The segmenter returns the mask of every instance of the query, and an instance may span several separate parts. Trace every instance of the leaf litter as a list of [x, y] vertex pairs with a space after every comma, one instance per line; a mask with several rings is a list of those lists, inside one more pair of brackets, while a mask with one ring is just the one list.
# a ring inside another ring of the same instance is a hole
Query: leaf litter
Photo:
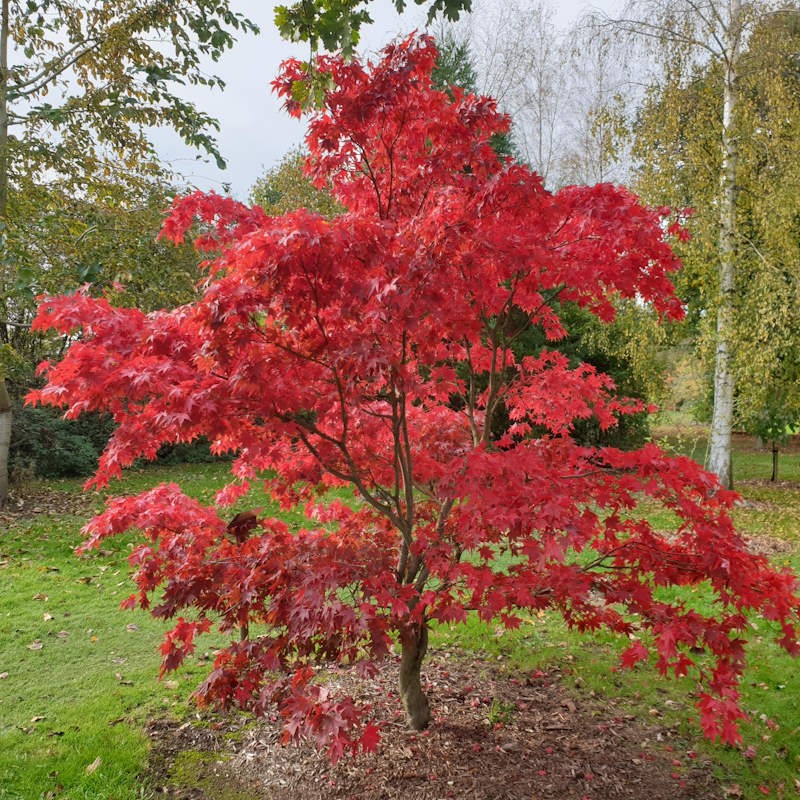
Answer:
[[[355, 760], [345, 757], [334, 766], [315, 747], [282, 747], [279, 721], [238, 716], [204, 718], [201, 725], [162, 720], [151, 721], [148, 730], [152, 745], [148, 779], [157, 790], [179, 800], [217, 800], [213, 792], [206, 794], [203, 787], [224, 785], [256, 800], [398, 800], [412, 797], [416, 800], [624, 800], [714, 800], [724, 797], [724, 790], [712, 772], [712, 766], [681, 741], [675, 730], [625, 714], [614, 699], [599, 700], [571, 695], [563, 684], [564, 674], [558, 668], [526, 674], [506, 672], [499, 662], [476, 658], [468, 660], [436, 652], [424, 667], [435, 718], [430, 730], [419, 733], [405, 728], [396, 691], [397, 662], [389, 662], [376, 678], [363, 682], [350, 669], [332, 668], [328, 684], [373, 705], [377, 716], [395, 720], [384, 727], [378, 752]], [[192, 785], [174, 783], [174, 768], [186, 751], [199, 751], [207, 756]]]

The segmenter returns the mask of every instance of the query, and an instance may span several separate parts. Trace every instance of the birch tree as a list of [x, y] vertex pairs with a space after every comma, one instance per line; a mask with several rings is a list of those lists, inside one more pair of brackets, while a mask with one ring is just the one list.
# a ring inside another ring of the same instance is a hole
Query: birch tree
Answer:
[[562, 149], [559, 175], [561, 184], [627, 183], [630, 176], [629, 144], [633, 110], [637, 93], [631, 77], [642, 67], [625, 51], [624, 42], [614, 35], [594, 36], [579, 24], [567, 33], [569, 45], [565, 49], [570, 59], [561, 66], [567, 76], [566, 94], [562, 102]]
[[598, 18], [599, 25], [610, 26], [648, 43], [672, 77], [680, 80], [700, 65], [717, 62], [721, 70], [721, 91], [716, 112], [720, 120], [718, 128], [716, 190], [710, 202], [716, 213], [716, 239], [714, 256], [717, 264], [714, 298], [710, 308], [715, 320], [713, 404], [707, 467], [717, 474], [723, 486], [732, 486], [731, 435], [734, 419], [735, 380], [733, 361], [736, 298], [740, 288], [738, 275], [743, 245], [737, 213], [740, 191], [739, 181], [740, 143], [743, 131], [739, 101], [740, 91], [741, 54], [755, 23], [776, 8], [774, 4], [744, 0], [636, 0], [628, 4], [623, 15], [619, 19]]
[[[734, 425], [773, 443], [775, 460], [772, 479], [777, 478], [777, 449], [800, 416], [800, 393], [798, 389], [800, 281], [800, 201], [796, 190], [800, 169], [796, 146], [800, 132], [800, 73], [795, 55], [800, 47], [800, 9], [787, 6], [779, 12], [759, 15], [739, 57], [738, 127], [741, 132], [738, 151], [737, 188], [737, 283], [730, 340], [733, 344], [730, 366], [736, 385]], [[719, 224], [716, 210], [722, 154], [718, 145], [722, 120], [718, 112], [723, 96], [724, 66], [718, 59], [697, 68], [683, 80], [673, 73], [663, 85], [652, 88], [640, 112], [635, 151], [641, 162], [636, 187], [651, 203], [695, 207], [691, 240], [681, 246], [685, 267], [678, 278], [680, 291], [688, 302], [702, 360], [709, 361], [716, 337], [709, 324], [717, 293], [716, 270]]]
[[500, 108], [513, 119], [511, 138], [518, 158], [532, 167], [549, 187], [561, 185], [559, 170], [563, 154], [564, 112], [567, 89], [567, 71], [564, 67], [570, 57], [564, 38], [555, 25], [553, 8], [545, 3], [514, 0], [506, 3], [476, 5], [472, 15], [460, 29], [459, 34], [469, 47], [478, 76], [476, 88], [482, 93], [496, 99]]

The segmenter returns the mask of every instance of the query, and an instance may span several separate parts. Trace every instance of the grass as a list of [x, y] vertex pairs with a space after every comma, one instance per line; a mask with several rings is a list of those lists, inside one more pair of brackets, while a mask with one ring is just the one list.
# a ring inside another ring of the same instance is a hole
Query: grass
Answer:
[[[144, 726], [149, 717], [170, 714], [183, 719], [193, 712], [187, 696], [208, 668], [201, 652], [179, 675], [158, 681], [159, 643], [165, 626], [141, 612], [119, 611], [119, 602], [131, 592], [126, 557], [133, 540], [119, 537], [97, 552], [78, 558], [71, 551], [80, 541], [81, 518], [65, 516], [40, 517], [18, 522], [0, 538], [0, 782], [0, 800], [37, 800], [41, 798], [140, 800], [154, 795], [138, 780], [148, 752]], [[569, 687], [593, 702], [611, 703], [680, 732], [702, 756], [712, 761], [728, 787], [739, 787], [741, 797], [792, 796], [800, 770], [800, 674], [796, 664], [770, 641], [768, 628], [757, 619], [744, 688], [744, 706], [751, 716], [743, 731], [750, 752], [701, 742], [698, 728], [690, 722], [692, 685], [655, 679], [653, 669], [639, 667], [623, 674], [612, 670], [625, 642], [607, 634], [587, 638], [569, 631], [559, 619], [546, 615], [527, 619], [518, 631], [508, 631], [473, 620], [457, 628], [439, 627], [432, 635], [432, 646], [498, 656], [509, 668], [529, 670], [559, 668]], [[747, 502], [735, 512], [741, 530], [796, 542], [800, 493], [789, 484], [769, 485], [770, 453], [746, 450], [737, 454], [736, 473]], [[187, 493], [209, 502], [221, 480], [225, 465], [202, 464], [133, 470], [115, 491], [138, 492], [164, 480], [178, 480]], [[782, 456], [782, 480], [800, 480], [800, 458], [795, 454]], [[800, 554], [790, 549], [776, 557], [800, 572]], [[672, 440], [679, 449], [699, 447], [685, 438]], [[58, 482], [63, 491], [80, 491], [78, 482]], [[264, 498], [249, 499], [249, 504], [270, 507]], [[652, 518], [657, 526], [659, 510], [652, 508]], [[205, 645], [210, 651], [215, 643], [212, 635]]]
[[[72, 800], [141, 798], [143, 792], [137, 780], [148, 751], [143, 728], [149, 715], [169, 713], [185, 716], [190, 708], [186, 699], [202, 671], [196, 660], [178, 676], [160, 683], [158, 646], [166, 626], [142, 612], [119, 611], [119, 602], [132, 591], [126, 558], [132, 538], [112, 540], [100, 551], [77, 558], [72, 550], [81, 540], [79, 529], [85, 520], [74, 517], [39, 517], [16, 524], [0, 539], [0, 590], [4, 599], [0, 613], [0, 729], [0, 800], [63, 796]], [[209, 500], [221, 472], [218, 465], [189, 465], [180, 472], [188, 492]], [[163, 469], [133, 471], [124, 485], [125, 491], [139, 491], [169, 476]], [[78, 492], [78, 483], [61, 482], [59, 488]]]
[[0, 689], [0, 798], [36, 798], [63, 789], [69, 798], [131, 798], [140, 796], [135, 779], [148, 749], [142, 728], [147, 716], [168, 710], [186, 714], [186, 688], [194, 682], [188, 673], [166, 683], [158, 683], [158, 646], [164, 626], [145, 614], [118, 611], [119, 601], [130, 593], [124, 541], [98, 555], [76, 559], [69, 546], [77, 541], [78, 519], [38, 519], [14, 529], [2, 542], [3, 559], [10, 562], [0, 573], [0, 584], [4, 599], [0, 625], [0, 669], [5, 676]]
[[[800, 776], [800, 676], [796, 662], [773, 642], [769, 625], [761, 620], [754, 621], [759, 628], [752, 633], [748, 653], [750, 659], [742, 687], [743, 707], [750, 717], [741, 727], [744, 743], [740, 749], [702, 740], [691, 696], [695, 686], [689, 679], [662, 679], [651, 665], [640, 665], [632, 670], [617, 670], [619, 657], [630, 641], [605, 632], [588, 636], [571, 631], [558, 617], [549, 614], [526, 619], [518, 630], [508, 631], [497, 625], [482, 623], [472, 616], [464, 626], [438, 628], [432, 639], [434, 647], [472, 652], [501, 660], [507, 670], [530, 672], [558, 668], [567, 686], [590, 704], [616, 707], [618, 715], [629, 714], [660, 724], [686, 743], [683, 759], [696, 753], [710, 761], [725, 786], [747, 798], [763, 797], [766, 790], [772, 797], [794, 796], [796, 781]], [[800, 572], [800, 553], [786, 559], [794, 570]], [[708, 605], [701, 600], [694, 601], [698, 611], [709, 611]], [[671, 737], [664, 746], [671, 749], [676, 743]]]

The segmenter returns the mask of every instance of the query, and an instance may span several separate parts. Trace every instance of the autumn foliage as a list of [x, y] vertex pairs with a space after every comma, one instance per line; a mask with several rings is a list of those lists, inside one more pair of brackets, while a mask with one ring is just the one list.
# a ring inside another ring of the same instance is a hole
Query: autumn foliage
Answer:
[[[135, 497], [119, 497], [86, 526], [87, 548], [133, 527], [144, 537], [131, 556], [138, 591], [125, 603], [177, 621], [163, 643], [163, 669], [174, 669], [194, 650], [196, 636], [215, 625], [232, 635], [197, 694], [201, 701], [234, 704], [261, 713], [278, 707], [288, 739], [311, 736], [334, 757], [375, 747], [381, 722], [319, 677], [327, 663], [346, 663], [368, 676], [395, 647], [401, 650], [400, 689], [410, 724], [424, 728], [431, 715], [419, 678], [431, 622], [460, 623], [471, 613], [515, 628], [526, 614], [553, 608], [578, 630], [610, 629], [629, 639], [622, 666], [652, 659], [662, 674], [693, 675], [704, 734], [735, 743], [748, 614], [770, 620], [786, 650], [798, 650], [796, 579], [748, 552], [727, 516], [732, 497], [690, 459], [667, 456], [653, 444], [632, 452], [580, 445], [569, 435], [576, 420], [595, 417], [604, 428], [642, 407], [616, 395], [612, 380], [587, 365], [574, 365], [554, 347], [564, 334], [555, 301], [575, 301], [605, 320], [613, 318], [615, 297], [637, 298], [669, 318], [682, 314], [668, 276], [677, 268], [660, 211], [644, 208], [629, 191], [616, 186], [568, 187], [552, 195], [526, 166], [500, 162], [487, 141], [509, 125], [491, 99], [434, 91], [429, 84], [436, 53], [428, 37], [389, 46], [375, 65], [321, 56], [317, 67], [333, 86], [309, 123], [310, 175], [328, 184], [347, 212], [330, 220], [302, 209], [278, 218], [215, 195], [196, 194], [176, 201], [163, 232], [176, 242], [191, 234], [210, 257], [197, 302], [149, 315], [82, 294], [42, 299], [35, 327], [80, 334], [60, 363], [42, 365], [48, 384], [29, 400], [65, 407], [70, 418], [92, 409], [111, 412], [119, 425], [91, 482], [101, 487], [140, 457], [153, 458], [161, 444], [208, 437], [217, 453], [233, 453], [232, 480], [208, 508], [167, 484]], [[243, 516], [231, 529], [221, 508], [243, 499], [254, 481], [263, 482], [283, 507], [304, 507], [309, 525], [294, 531], [278, 518]], [[715, 616], [707, 616], [663, 589], [693, 585], [716, 597]], [[302, 65], [288, 61], [275, 85], [291, 112]], [[516, 339], [530, 326], [540, 326], [554, 346], [537, 353], [521, 353]], [[656, 531], [637, 509], [643, 500], [674, 512], [674, 528]], [[353, 501], [326, 500], [328, 488], [352, 486]], [[493, 423], [500, 413], [510, 422], [499, 434]]]

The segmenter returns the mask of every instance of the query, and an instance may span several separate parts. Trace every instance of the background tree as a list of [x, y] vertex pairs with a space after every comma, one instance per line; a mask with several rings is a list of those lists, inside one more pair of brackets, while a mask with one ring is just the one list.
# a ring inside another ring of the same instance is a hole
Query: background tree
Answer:
[[[795, 189], [799, 167], [795, 143], [800, 132], [800, 78], [795, 57], [800, 42], [798, 9], [785, 7], [778, 13], [761, 13], [750, 22], [750, 35], [738, 57], [737, 104], [736, 239], [736, 286], [730, 301], [734, 313], [726, 327], [729, 372], [736, 387], [732, 423], [777, 445], [800, 419], [800, 407], [797, 386], [800, 340], [797, 335], [800, 254], [798, 250], [798, 199]], [[693, 329], [700, 338], [700, 351], [710, 365], [718, 355], [718, 326], [714, 312], [719, 302], [719, 177], [724, 165], [720, 145], [723, 120], [719, 113], [724, 97], [725, 65], [712, 59], [687, 71], [680, 63], [668, 72], [666, 82], [651, 89], [637, 125], [636, 153], [641, 163], [636, 186], [650, 202], [693, 207], [692, 239], [680, 246], [686, 267], [679, 277], [679, 291], [689, 304]]]
[[[316, 53], [321, 48], [330, 51], [340, 50], [346, 58], [352, 56], [359, 41], [361, 26], [372, 21], [368, 10], [371, 0], [301, 0], [291, 5], [278, 5], [275, 9], [275, 23], [282, 36], [289, 41], [304, 41], [309, 43], [312, 53]], [[439, 13], [454, 22], [462, 11], [470, 11], [473, 0], [414, 0], [416, 5], [427, 5], [429, 24]], [[400, 13], [407, 7], [407, 0], [392, 0], [395, 6]]]
[[555, 187], [561, 185], [558, 172], [563, 130], [562, 106], [567, 80], [565, 40], [555, 28], [553, 8], [544, 3], [516, 0], [510, 3], [495, 4], [477, 3], [472, 15], [454, 28], [452, 36], [470, 56], [474, 71], [472, 89], [495, 99], [500, 108], [512, 118], [511, 137], [516, 157], [531, 166], [544, 179], [546, 186]]
[[627, 107], [631, 100], [631, 75], [624, 47], [615, 36], [595, 37], [578, 24], [567, 30], [556, 27], [554, 6], [540, 0], [516, 0], [512, 3], [477, 2], [471, 15], [446, 29], [468, 52], [474, 71], [475, 90], [496, 98], [501, 109], [511, 115], [514, 156], [526, 162], [542, 175], [548, 187], [601, 182], [623, 182], [627, 175]]
[[[177, 248], [156, 240], [165, 212], [176, 192], [171, 186], [152, 182], [137, 196], [131, 186], [107, 187], [110, 192], [96, 202], [86, 197], [68, 197], [44, 185], [24, 198], [27, 231], [40, 233], [26, 242], [26, 261], [37, 264], [37, 269], [25, 269], [18, 272], [15, 300], [18, 319], [31, 319], [38, 293], [71, 290], [90, 285], [92, 293], [105, 295], [118, 303], [153, 310], [186, 302], [196, 297], [199, 255], [189, 245]], [[59, 358], [70, 343], [70, 337], [45, 336], [20, 323], [4, 327], [7, 339], [3, 352], [8, 358], [6, 382], [11, 394], [14, 423], [8, 459], [9, 474], [19, 480], [25, 476], [89, 476], [96, 468], [98, 456], [112, 430], [106, 418], [96, 416], [79, 421], [63, 421], [50, 409], [22, 408], [21, 399], [31, 386], [39, 385], [33, 369], [43, 359]]]
[[737, 297], [743, 283], [738, 272], [744, 246], [738, 211], [740, 200], [739, 180], [740, 148], [745, 127], [740, 105], [741, 53], [755, 24], [783, 4], [742, 0], [637, 0], [628, 4], [622, 18], [614, 20], [604, 19], [605, 24], [652, 42], [673, 77], [682, 79], [707, 62], [716, 64], [721, 76], [719, 103], [716, 115], [721, 121], [717, 129], [719, 154], [713, 161], [718, 164], [717, 187], [713, 205], [717, 215], [716, 265], [717, 274], [713, 305], [708, 309], [716, 321], [714, 344], [714, 397], [707, 466], [720, 477], [722, 485], [731, 486], [731, 434], [734, 416], [735, 378], [733, 359]]
[[619, 39], [612, 35], [596, 35], [579, 24], [566, 32], [565, 53], [569, 58], [562, 67], [566, 73], [565, 96], [561, 104], [563, 141], [558, 170], [560, 185], [608, 182], [628, 184], [630, 179], [630, 133], [632, 109], [636, 107], [638, 98], [637, 81], [642, 67]]
[[[400, 649], [399, 689], [410, 725], [425, 728], [432, 715], [420, 681], [430, 624], [463, 622], [470, 612], [515, 628], [525, 614], [553, 608], [579, 630], [610, 629], [629, 639], [623, 666], [653, 658], [661, 672], [695, 676], [704, 734], [735, 743], [748, 614], [755, 613], [777, 625], [781, 646], [798, 651], [798, 580], [748, 551], [726, 512], [733, 497], [689, 459], [668, 457], [652, 444], [633, 452], [581, 444], [572, 436], [577, 422], [594, 417], [605, 428], [641, 405], [617, 396], [608, 377], [549, 348], [517, 359], [513, 343], [532, 327], [554, 343], [567, 333], [550, 299], [571, 303], [611, 321], [617, 296], [649, 302], [664, 316], [681, 316], [668, 274], [680, 266], [668, 244], [661, 212], [641, 206], [629, 191], [606, 184], [549, 193], [529, 168], [500, 161], [488, 142], [508, 124], [489, 99], [432, 89], [436, 50], [426, 36], [390, 46], [372, 68], [326, 55], [314, 66], [333, 86], [310, 120], [308, 139], [316, 182], [328, 181], [346, 212], [328, 219], [304, 209], [277, 218], [218, 196], [197, 194], [176, 203], [164, 234], [179, 241], [200, 222], [199, 247], [217, 254], [197, 302], [150, 315], [80, 294], [45, 299], [35, 325], [84, 333], [59, 364], [47, 365], [48, 385], [30, 399], [67, 407], [69, 416], [103, 408], [119, 423], [94, 482], [102, 485], [139, 457], [153, 457], [161, 444], [207, 435], [218, 452], [234, 452], [233, 481], [217, 495], [218, 506], [246, 497], [252, 480], [261, 480], [282, 506], [304, 508], [309, 527], [292, 531], [280, 520], [259, 518], [242, 541], [234, 541], [216, 506], [204, 507], [171, 485], [115, 500], [87, 528], [89, 546], [134, 527], [147, 538], [131, 555], [139, 590], [125, 604], [150, 606], [157, 617], [179, 618], [163, 644], [164, 670], [178, 666], [213, 621], [232, 636], [198, 693], [203, 700], [241, 705], [262, 714], [276, 704], [285, 724], [285, 741], [311, 735], [333, 756], [376, 747], [379, 728], [357, 704], [314, 675], [337, 660], [369, 675], [397, 642]], [[289, 61], [276, 84], [290, 111], [301, 111], [292, 89], [307, 67]], [[675, 514], [675, 530], [657, 530], [635, 509], [643, 499]], [[701, 611], [663, 589], [698, 585], [712, 597]], [[502, 408], [513, 424], [498, 440], [492, 431]], [[323, 497], [332, 486], [353, 491], [354, 503]]]
[[[184, 2], [131, 4], [122, 0], [87, 1], [81, 0], [0, 0], [0, 235], [3, 239], [0, 266], [0, 337], [8, 343], [31, 321], [28, 293], [32, 275], [55, 268], [56, 248], [50, 245], [49, 233], [64, 226], [56, 219], [61, 202], [71, 197], [99, 208], [109, 196], [118, 199], [120, 186], [137, 192], [161, 172], [146, 133], [153, 126], [166, 125], [176, 130], [186, 142], [221, 160], [212, 136], [216, 121], [181, 97], [176, 88], [185, 83], [221, 86], [221, 82], [200, 65], [201, 56], [215, 60], [234, 43], [233, 32], [255, 31], [251, 22], [230, 10], [226, 0], [188, 0]], [[0, 479], [0, 506], [6, 498], [7, 483]], [[42, 248], [49, 251], [44, 265], [40, 260]]]
[[328, 218], [342, 212], [342, 208], [327, 188], [317, 188], [306, 174], [304, 167], [308, 155], [299, 148], [288, 152], [275, 167], [267, 171], [253, 186], [250, 193], [251, 202], [258, 205], [269, 215], [281, 215], [303, 208], [317, 212]]

